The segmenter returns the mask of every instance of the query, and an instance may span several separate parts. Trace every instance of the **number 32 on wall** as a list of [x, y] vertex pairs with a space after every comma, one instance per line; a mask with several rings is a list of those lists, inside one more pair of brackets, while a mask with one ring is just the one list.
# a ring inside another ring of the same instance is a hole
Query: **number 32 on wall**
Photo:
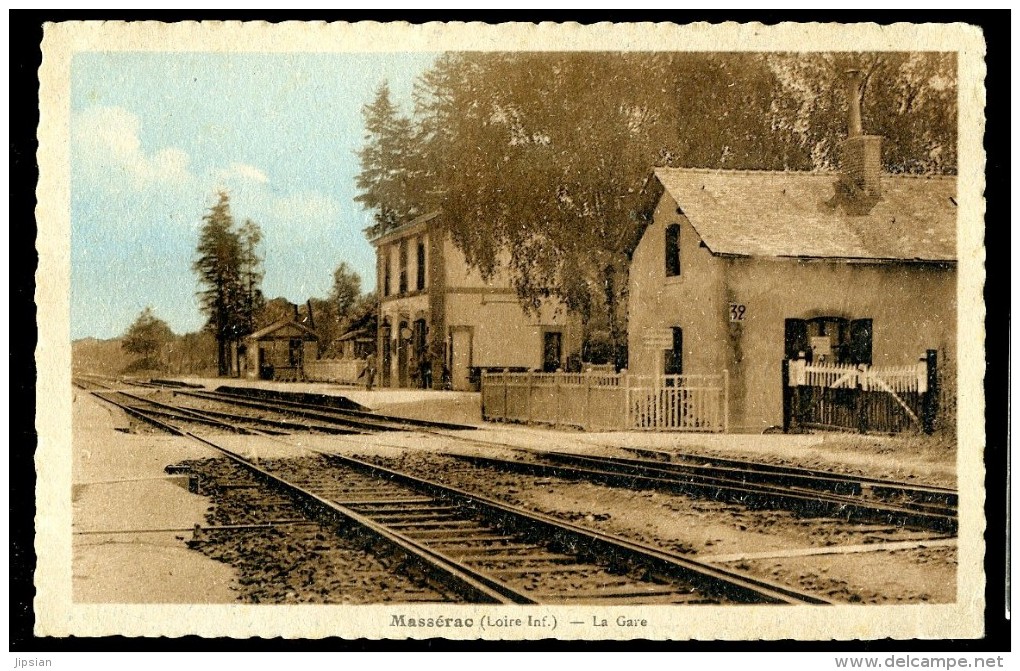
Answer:
[[741, 322], [745, 320], [746, 310], [746, 305], [735, 303], [729, 303], [729, 322]]

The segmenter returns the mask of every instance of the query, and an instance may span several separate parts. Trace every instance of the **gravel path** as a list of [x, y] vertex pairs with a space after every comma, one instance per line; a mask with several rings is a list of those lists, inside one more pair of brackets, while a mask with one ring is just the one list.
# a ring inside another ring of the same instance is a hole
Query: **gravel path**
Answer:
[[[298, 604], [305, 603], [358, 604], [397, 602], [444, 601], [443, 595], [409, 577], [408, 572], [384, 554], [373, 554], [365, 548], [364, 541], [326, 524], [307, 522], [299, 524], [281, 524], [278, 528], [242, 530], [206, 531], [188, 545], [216, 560], [231, 565], [237, 573], [236, 588], [239, 600], [249, 603]], [[306, 517], [291, 499], [274, 493], [253, 479], [248, 472], [227, 459], [208, 459], [182, 463], [202, 480], [202, 493], [212, 498], [213, 506], [207, 516], [207, 524], [215, 526], [261, 524], [271, 520], [294, 520]]]

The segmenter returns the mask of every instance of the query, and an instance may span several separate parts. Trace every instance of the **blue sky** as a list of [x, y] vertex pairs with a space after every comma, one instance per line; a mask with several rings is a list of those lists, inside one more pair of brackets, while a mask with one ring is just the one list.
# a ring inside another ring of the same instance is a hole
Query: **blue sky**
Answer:
[[356, 151], [363, 141], [362, 110], [384, 78], [388, 81], [395, 101], [409, 108], [412, 82], [433, 63], [436, 53], [298, 54], [118, 53], [77, 54], [72, 65], [71, 128], [72, 245], [71, 336], [108, 338], [120, 335], [147, 304], [178, 333], [196, 330], [204, 323], [195, 296], [198, 284], [191, 268], [202, 215], [214, 201], [219, 187], [230, 191], [235, 219], [251, 218], [263, 228], [265, 265], [264, 293], [269, 297], [284, 296], [295, 302], [328, 295], [333, 268], [345, 260], [361, 274], [365, 291], [374, 288], [374, 255], [362, 232], [372, 218], [355, 201]]

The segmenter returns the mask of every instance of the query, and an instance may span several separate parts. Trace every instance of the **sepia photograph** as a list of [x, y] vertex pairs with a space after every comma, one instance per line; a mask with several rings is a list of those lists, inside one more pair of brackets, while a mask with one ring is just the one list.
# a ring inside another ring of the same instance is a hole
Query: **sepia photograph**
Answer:
[[36, 631], [54, 636], [159, 635], [494, 639], [832, 639], [981, 636], [983, 600], [983, 40], [970, 26], [756, 25], [180, 24], [71, 22], [46, 24], [41, 77], [40, 164], [39, 247], [40, 350], [57, 353], [40, 365], [38, 431]]

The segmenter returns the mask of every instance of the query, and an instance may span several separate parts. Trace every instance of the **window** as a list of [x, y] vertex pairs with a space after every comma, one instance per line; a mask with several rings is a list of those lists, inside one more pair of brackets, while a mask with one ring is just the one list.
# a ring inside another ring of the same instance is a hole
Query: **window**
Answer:
[[408, 291], [408, 243], [406, 239], [402, 239], [399, 244], [399, 265], [400, 269], [399, 284], [399, 293], [403, 294]]
[[667, 277], [673, 277], [680, 276], [681, 272], [680, 255], [680, 224], [672, 224], [665, 229], [665, 273]]
[[683, 335], [682, 328], [678, 327], [672, 327], [672, 349], [664, 351], [664, 375], [683, 375]]
[[543, 335], [543, 372], [549, 373], [555, 372], [561, 368], [562, 362], [562, 333], [555, 331], [546, 331]]
[[388, 296], [392, 294], [391, 260], [390, 248], [386, 247], [381, 257], [383, 268], [383, 295]]
[[862, 364], [870, 365], [872, 361], [872, 348], [873, 320], [868, 318], [850, 320], [840, 317], [818, 317], [810, 319], [786, 319], [785, 324], [785, 358], [793, 359], [803, 352], [808, 361], [813, 363]]
[[419, 292], [425, 290], [426, 274], [426, 258], [425, 243], [423, 239], [419, 238], [417, 242], [417, 269], [416, 288]]
[[303, 341], [299, 339], [291, 339], [289, 343], [289, 367], [299, 368], [302, 364], [302, 355]]

